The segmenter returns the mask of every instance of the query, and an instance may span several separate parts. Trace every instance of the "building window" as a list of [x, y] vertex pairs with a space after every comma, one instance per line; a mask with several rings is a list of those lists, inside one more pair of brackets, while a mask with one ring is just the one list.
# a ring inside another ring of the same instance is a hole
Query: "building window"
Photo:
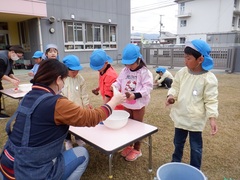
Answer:
[[106, 49], [110, 47], [110, 26], [108, 25], [103, 25], [103, 39], [102, 37], [103, 41], [103, 49]]
[[24, 22], [20, 22], [18, 23], [20, 38], [21, 44], [23, 47], [25, 52], [29, 52], [31, 51], [30, 44], [29, 32], [28, 23], [27, 21], [22, 21]]
[[101, 42], [101, 34], [100, 25], [94, 25], [94, 42]]
[[186, 27], [187, 25], [187, 20], [181, 20], [180, 23], [180, 27]]
[[109, 35], [110, 29], [109, 31], [110, 27], [109, 25], [103, 25], [103, 40], [104, 44], [105, 42], [109, 43], [110, 41], [110, 37], [109, 39], [110, 35], [110, 33]]
[[238, 28], [240, 28], [240, 16], [238, 19]]
[[74, 38], [75, 36], [75, 41], [79, 42], [83, 42], [83, 31], [82, 24], [80, 23], [76, 23], [75, 26], [75, 30], [74, 31], [75, 35]]
[[239, 0], [234, 0], [234, 8], [238, 9], [239, 4]]
[[237, 17], [233, 16], [232, 21], [232, 27], [235, 27], [236, 22], [236, 18]]
[[185, 3], [183, 2], [184, 3], [180, 3], [180, 14], [184, 14], [185, 10]]
[[184, 37], [180, 37], [180, 44], [185, 44], [186, 38]]
[[86, 34], [85, 32], [86, 40], [86, 42], [91, 42], [92, 44], [93, 40], [93, 35], [92, 24], [86, 24], [85, 29]]
[[8, 30], [8, 26], [7, 22], [0, 22], [0, 30]]
[[101, 48], [104, 49], [113, 49], [117, 48], [116, 37], [116, 25], [100, 24], [93, 23], [75, 22], [64, 22], [65, 48], [66, 51], [75, 50], [99, 49]]

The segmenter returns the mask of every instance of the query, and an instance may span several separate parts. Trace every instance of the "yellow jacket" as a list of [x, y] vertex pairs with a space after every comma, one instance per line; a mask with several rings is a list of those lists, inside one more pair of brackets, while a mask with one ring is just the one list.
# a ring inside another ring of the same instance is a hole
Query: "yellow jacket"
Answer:
[[203, 131], [207, 120], [211, 117], [218, 118], [218, 82], [216, 77], [211, 71], [206, 71], [200, 74], [194, 74], [189, 71], [187, 67], [184, 67], [177, 72], [175, 76], [171, 87], [168, 92], [168, 95], [172, 94], [176, 100], [172, 107], [170, 112], [170, 116], [174, 123], [175, 127], [191, 131]]
[[67, 77], [65, 81], [64, 87], [62, 91], [63, 96], [67, 97], [70, 101], [71, 101], [82, 107], [89, 105], [89, 98], [88, 94], [86, 90], [86, 86], [84, 78], [79, 74], [77, 74], [77, 76], [75, 78]]

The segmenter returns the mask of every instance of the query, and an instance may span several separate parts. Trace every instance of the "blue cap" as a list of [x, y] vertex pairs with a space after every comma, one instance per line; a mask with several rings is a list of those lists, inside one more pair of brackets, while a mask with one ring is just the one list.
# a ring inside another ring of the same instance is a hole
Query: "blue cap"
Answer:
[[58, 51], [58, 49], [57, 45], [53, 44], [49, 44], [46, 46], [46, 50], [44, 51], [46, 51], [51, 48], [57, 49]]
[[98, 70], [102, 69], [106, 61], [107, 62], [112, 63], [113, 61], [111, 57], [107, 55], [107, 54], [104, 50], [100, 49], [97, 49], [93, 51], [90, 57], [90, 67], [94, 70]]
[[211, 56], [210, 57], [211, 48], [205, 41], [198, 39], [194, 40], [190, 41], [192, 42], [187, 42], [185, 46], [186, 48], [187, 46], [197, 51], [203, 55], [204, 59], [202, 63], [202, 68], [207, 71], [212, 69], [213, 67], [213, 60]]
[[160, 67], [156, 68], [156, 72], [159, 73], [161, 72], [164, 73], [166, 72], [166, 68], [158, 66]]
[[81, 65], [80, 66], [80, 61], [78, 57], [74, 55], [68, 55], [63, 58], [63, 63], [70, 69], [75, 71], [83, 69]]
[[40, 51], [36, 51], [32, 57], [33, 58], [42, 58], [43, 54], [44, 53]]
[[132, 64], [136, 62], [138, 58], [142, 58], [142, 55], [141, 55], [139, 46], [137, 46], [133, 44], [128, 44], [124, 49], [122, 55], [123, 53], [122, 58], [121, 64], [122, 62], [122, 64], [126, 64], [128, 65]]

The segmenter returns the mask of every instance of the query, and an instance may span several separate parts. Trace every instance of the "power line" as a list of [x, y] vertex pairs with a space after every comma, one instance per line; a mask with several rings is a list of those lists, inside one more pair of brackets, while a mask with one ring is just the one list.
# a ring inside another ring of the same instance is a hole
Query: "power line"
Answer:
[[155, 7], [148, 8], [136, 10], [131, 12], [131, 14], [134, 14], [144, 12], [153, 10], [162, 8], [177, 5], [175, 4], [166, 4], [168, 5], [163, 5]]
[[131, 8], [131, 10], [138, 10], [143, 8], [147, 8], [158, 5], [159, 6], [160, 4], [160, 6], [164, 4], [165, 3], [172, 3], [174, 2], [169, 2], [169, 0], [164, 0], [164, 1], [156, 3], [146, 5], [142, 6], [138, 6], [138, 7]]

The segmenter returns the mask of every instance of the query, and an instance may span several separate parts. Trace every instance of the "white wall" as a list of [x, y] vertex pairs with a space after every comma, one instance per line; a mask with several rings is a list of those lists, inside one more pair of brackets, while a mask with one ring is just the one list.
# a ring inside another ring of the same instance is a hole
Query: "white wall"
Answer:
[[[233, 0], [192, 0], [194, 1], [185, 2], [185, 13], [191, 13], [191, 17], [182, 18], [178, 18], [178, 22], [177, 31], [178, 37], [185, 37], [187, 41], [188, 40], [197, 39], [195, 38], [206, 40], [206, 34], [209, 33], [214, 33], [219, 32], [223, 33], [226, 32], [230, 32], [232, 29], [232, 19], [234, 6], [233, 4]], [[185, 27], [180, 27], [180, 22], [183, 18], [187, 20], [187, 26]], [[179, 6], [180, 8], [180, 3]]]

